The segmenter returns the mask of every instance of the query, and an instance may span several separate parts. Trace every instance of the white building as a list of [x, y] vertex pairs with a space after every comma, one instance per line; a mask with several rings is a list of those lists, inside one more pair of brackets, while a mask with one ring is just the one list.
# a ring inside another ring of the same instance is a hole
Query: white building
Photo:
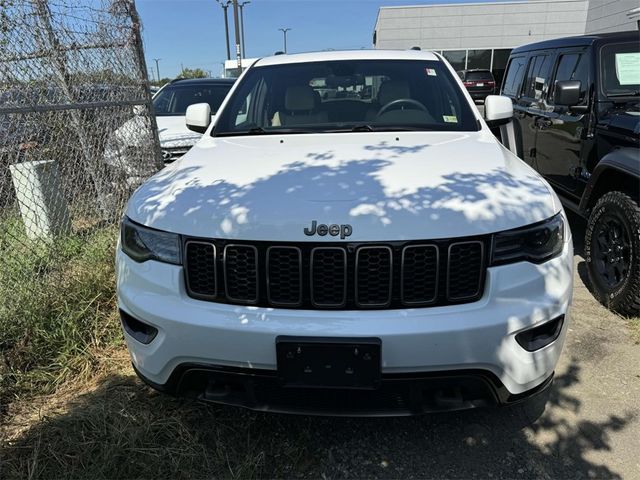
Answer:
[[584, 34], [637, 29], [637, 14], [632, 13], [638, 6], [638, 0], [530, 0], [518, 1], [384, 7], [379, 9], [373, 37], [374, 47], [382, 49], [406, 49], [416, 46], [424, 49], [441, 51], [457, 70], [476, 68], [491, 68], [500, 82], [511, 48], [547, 39]]

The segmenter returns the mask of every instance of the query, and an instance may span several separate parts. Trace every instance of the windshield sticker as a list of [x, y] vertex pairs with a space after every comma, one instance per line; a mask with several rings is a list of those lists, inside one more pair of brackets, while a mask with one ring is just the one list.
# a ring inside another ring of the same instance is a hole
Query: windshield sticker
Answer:
[[449, 123], [457, 123], [457, 117], [452, 115], [443, 115], [443, 118], [444, 122]]
[[640, 84], [640, 52], [632, 52], [630, 53], [615, 53], [615, 59], [616, 75], [621, 86], [622, 85], [636, 85]]
[[430, 76], [437, 76], [436, 70], [431, 68], [426, 68], [427, 75]]

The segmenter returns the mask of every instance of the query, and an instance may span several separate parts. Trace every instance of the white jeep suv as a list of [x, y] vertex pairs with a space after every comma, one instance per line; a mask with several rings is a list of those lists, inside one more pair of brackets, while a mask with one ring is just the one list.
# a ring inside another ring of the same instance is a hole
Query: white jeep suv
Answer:
[[118, 298], [124, 332], [136, 373], [157, 390], [261, 410], [344, 415], [393, 415], [518, 403], [547, 391], [568, 329], [572, 287], [572, 242], [564, 211], [548, 183], [495, 139], [488, 126], [511, 121], [510, 99], [488, 96], [484, 121], [454, 71], [440, 55], [425, 52], [382, 50], [281, 55], [258, 60], [240, 76], [211, 126], [207, 104], [191, 105], [186, 116], [187, 125], [206, 134], [188, 153], [143, 184], [130, 199], [123, 222], [117, 258]]

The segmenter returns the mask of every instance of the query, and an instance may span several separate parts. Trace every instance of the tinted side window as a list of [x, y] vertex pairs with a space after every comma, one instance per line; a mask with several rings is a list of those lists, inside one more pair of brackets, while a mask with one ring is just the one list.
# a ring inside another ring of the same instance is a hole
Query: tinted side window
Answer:
[[[580, 98], [581, 102], [585, 99], [588, 86], [588, 63], [589, 59], [587, 55], [578, 53], [568, 53], [560, 56], [554, 81], [577, 80], [581, 81], [581, 87]], [[553, 99], [554, 88], [550, 88], [549, 100]]]
[[523, 79], [526, 62], [526, 57], [515, 57], [510, 60], [502, 88], [502, 93], [506, 95], [517, 96]]
[[530, 61], [523, 93], [526, 97], [540, 100], [546, 93], [548, 89], [550, 72], [551, 72], [551, 56], [547, 55], [537, 55], [539, 56], [532, 57]]

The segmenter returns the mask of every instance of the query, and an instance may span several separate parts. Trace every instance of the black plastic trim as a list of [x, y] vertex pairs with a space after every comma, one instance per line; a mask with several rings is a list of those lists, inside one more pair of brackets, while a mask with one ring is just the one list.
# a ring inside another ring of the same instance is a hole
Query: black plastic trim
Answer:
[[[336, 408], [317, 408], [304, 404], [287, 404], [277, 403], [283, 396], [301, 389], [281, 387], [276, 370], [257, 369], [192, 363], [177, 365], [165, 384], [158, 384], [149, 380], [133, 366], [136, 373], [143, 382], [158, 391], [171, 395], [194, 397], [201, 400], [216, 403], [244, 407], [252, 410], [313, 415], [348, 416], [386, 416], [413, 415], [441, 411], [448, 411], [490, 406], [506, 406], [521, 403], [549, 388], [553, 380], [553, 373], [539, 385], [525, 392], [518, 394], [511, 394], [497, 376], [490, 371], [478, 369], [470, 369], [429, 372], [417, 372], [397, 374], [382, 374], [380, 390], [400, 388], [413, 392], [415, 387], [428, 389], [430, 385], [445, 385], [452, 388], [461, 388], [473, 382], [486, 388], [486, 393], [480, 401], [453, 403], [449, 404], [440, 402], [436, 404], [421, 396], [412, 394], [406, 395], [407, 402], [388, 409], [371, 409], [364, 402], [353, 409], [341, 404]], [[211, 382], [215, 385], [233, 384], [238, 388], [228, 392], [223, 390], [219, 396], [206, 393]], [[312, 395], [320, 395], [326, 392], [329, 396], [334, 395], [353, 394], [354, 390], [330, 389], [313, 389]], [[271, 397], [271, 401], [258, 398], [259, 388], [266, 385], [276, 395]], [[193, 375], [203, 377], [207, 382], [207, 386], [193, 384]], [[365, 391], [365, 399], [370, 395], [374, 396], [378, 390]]]
[[[364, 246], [360, 246], [356, 251], [355, 268], [355, 288], [354, 299], [356, 306], [366, 309], [367, 308], [382, 308], [387, 307], [391, 304], [393, 288], [393, 273], [394, 269], [393, 260], [393, 251], [389, 246], [368, 245]], [[371, 303], [364, 303], [359, 301], [359, 288], [358, 281], [360, 270], [360, 253], [365, 250], [386, 250], [389, 255], [389, 278], [388, 280], [389, 284], [387, 302]]]
[[[427, 306], [436, 302], [438, 298], [440, 273], [440, 250], [435, 244], [418, 244], [416, 245], [410, 245], [406, 246], [402, 249], [401, 264], [401, 272], [400, 293], [401, 301], [404, 305], [412, 307], [421, 306]], [[433, 299], [415, 302], [410, 302], [405, 300], [404, 286], [405, 282], [405, 257], [406, 251], [413, 248], [431, 248], [435, 249], [436, 257], [435, 286]]]
[[[345, 307], [347, 300], [347, 253], [345, 249], [340, 247], [316, 247], [311, 250], [310, 263], [310, 293], [311, 303], [314, 307], [335, 308]], [[342, 252], [344, 265], [343, 274], [344, 281], [343, 296], [343, 301], [339, 303], [318, 303], [314, 298], [313, 278], [314, 274], [314, 254], [321, 250], [337, 250]]]
[[[484, 242], [478, 241], [458, 241], [450, 244], [447, 251], [447, 284], [446, 299], [453, 301], [462, 301], [477, 298], [483, 289], [483, 279], [486, 270], [485, 255]], [[456, 297], [450, 295], [450, 286], [451, 282], [450, 277], [450, 272], [451, 250], [454, 246], [469, 244], [475, 244], [475, 243], [479, 244], [481, 252], [480, 259], [481, 259], [479, 279], [477, 283], [478, 287], [473, 295], [455, 296]]]
[[146, 345], [151, 343], [154, 340], [158, 333], [157, 328], [139, 320], [130, 314], [121, 309], [119, 309], [120, 316], [122, 325], [125, 331], [133, 338], [139, 342]]
[[[224, 246], [223, 257], [223, 263], [225, 294], [228, 299], [236, 303], [246, 305], [253, 305], [258, 303], [260, 296], [259, 274], [258, 255], [258, 249], [253, 245], [245, 244], [231, 243]], [[228, 289], [227, 266], [227, 249], [234, 248], [242, 248], [253, 249], [255, 256], [255, 265], [256, 275], [255, 279], [256, 291], [256, 295], [254, 299], [245, 299], [232, 297], [229, 293]]]
[[560, 315], [558, 317], [522, 331], [515, 336], [515, 339], [522, 348], [529, 352], [533, 352], [541, 349], [556, 341], [560, 335], [564, 322], [565, 315]]
[[[183, 254], [183, 261], [185, 277], [185, 283], [189, 296], [196, 299], [205, 300], [214, 300], [218, 298], [218, 269], [217, 254], [218, 252], [215, 243], [198, 240], [188, 240], [184, 243]], [[193, 291], [191, 288], [189, 280], [188, 251], [189, 244], [196, 244], [209, 245], [213, 247], [214, 265], [214, 270], [213, 274], [214, 280], [214, 289], [215, 293], [212, 295], [203, 294]]]
[[[271, 246], [266, 249], [266, 275], [267, 297], [269, 303], [275, 306], [281, 306], [294, 307], [302, 305], [303, 287], [302, 253], [300, 248], [293, 246], [284, 246]], [[299, 296], [297, 302], [279, 302], [272, 299], [270, 281], [271, 277], [269, 268], [270, 264], [270, 253], [274, 250], [279, 250], [292, 250], [296, 251], [298, 256], [299, 286]]]

